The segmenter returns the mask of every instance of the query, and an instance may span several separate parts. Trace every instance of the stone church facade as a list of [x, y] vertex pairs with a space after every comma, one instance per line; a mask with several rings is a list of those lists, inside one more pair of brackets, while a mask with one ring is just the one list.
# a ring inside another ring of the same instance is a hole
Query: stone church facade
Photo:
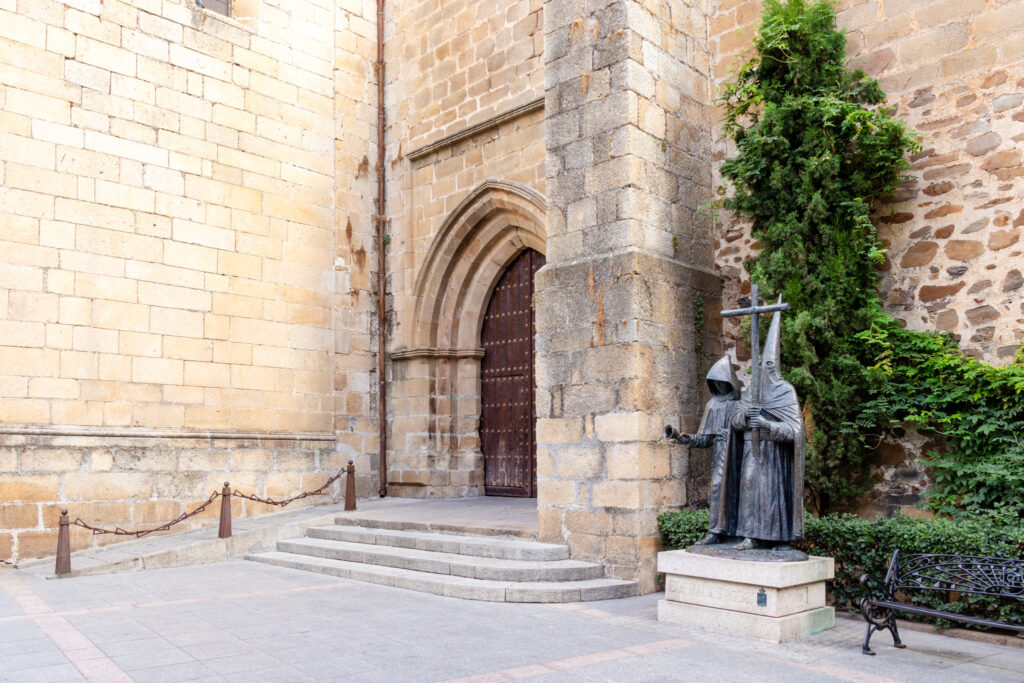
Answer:
[[[665, 422], [694, 427], [699, 416], [701, 375], [737, 330], [720, 326], [721, 303], [743, 295], [741, 261], [751, 244], [743, 223], [705, 211], [726, 149], [717, 139], [714, 97], [757, 25], [759, 2], [731, 0], [385, 0], [382, 65], [378, 63], [378, 4], [372, 0], [237, 0], [198, 7], [189, 0], [0, 0], [0, 560], [52, 554], [61, 506], [95, 524], [141, 527], [175, 518], [227, 479], [237, 488], [276, 497], [312, 488], [352, 458], [361, 496], [441, 497], [508, 494], [536, 496], [540, 538], [569, 544], [573, 557], [604, 560], [610, 575], [654, 584], [657, 513], [699, 498], [702, 459], [659, 440]], [[952, 330], [979, 356], [1002, 363], [1021, 338], [1021, 138], [1024, 134], [1024, 7], [996, 0], [846, 0], [838, 5], [854, 62], [878, 77], [908, 122], [928, 135], [911, 184], [878, 216], [891, 251], [883, 292], [890, 309], [916, 327]], [[381, 470], [381, 393], [385, 402], [386, 478]], [[909, 448], [887, 465], [894, 472], [916, 456]], [[110, 537], [74, 536], [77, 547]], [[377, 161], [383, 119], [384, 165]], [[266, 512], [250, 503], [237, 514]]]

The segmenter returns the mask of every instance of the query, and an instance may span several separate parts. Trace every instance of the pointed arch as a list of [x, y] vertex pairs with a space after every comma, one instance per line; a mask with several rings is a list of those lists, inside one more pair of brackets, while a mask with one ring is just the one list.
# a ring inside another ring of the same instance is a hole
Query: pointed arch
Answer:
[[524, 185], [489, 179], [470, 192], [445, 220], [431, 244], [414, 284], [412, 305], [413, 319], [407, 344], [409, 350], [455, 351], [477, 349], [485, 309], [491, 293], [503, 271], [523, 250], [530, 248], [544, 254], [546, 250], [546, 223], [544, 198], [538, 193]]

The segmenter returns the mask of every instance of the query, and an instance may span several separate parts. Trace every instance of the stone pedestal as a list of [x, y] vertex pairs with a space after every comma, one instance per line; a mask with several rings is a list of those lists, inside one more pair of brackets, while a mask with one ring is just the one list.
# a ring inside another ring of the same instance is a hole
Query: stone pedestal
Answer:
[[835, 622], [834, 608], [825, 606], [826, 591], [825, 582], [835, 576], [833, 558], [813, 557], [803, 561], [791, 562], [739, 560], [697, 554], [686, 550], [663, 552], [658, 555], [658, 570], [665, 575], [666, 599], [659, 602], [659, 620], [700, 626], [782, 643], [832, 628]]

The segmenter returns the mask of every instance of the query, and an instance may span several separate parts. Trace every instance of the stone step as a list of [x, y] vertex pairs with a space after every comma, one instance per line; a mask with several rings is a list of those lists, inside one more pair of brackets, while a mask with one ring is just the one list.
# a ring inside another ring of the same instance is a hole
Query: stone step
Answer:
[[479, 536], [520, 537], [526, 539], [535, 538], [535, 531], [530, 531], [508, 527], [448, 522], [385, 518], [380, 518], [376, 516], [346, 513], [337, 517], [334, 523], [345, 526], [356, 526], [375, 529], [402, 531], [409, 531], [432, 532]]
[[452, 597], [485, 601], [546, 603], [587, 601], [628, 597], [636, 594], [637, 586], [635, 582], [606, 579], [591, 579], [578, 581], [508, 582], [432, 573], [276, 551], [249, 555], [247, 559], [278, 566], [311, 571], [348, 579]]
[[604, 574], [603, 566], [593, 563], [566, 559], [547, 561], [504, 559], [435, 551], [315, 538], [279, 541], [276, 547], [279, 551], [337, 560], [414, 570], [424, 572], [498, 581], [532, 582], [541, 581], [575, 581], [602, 578]]
[[311, 528], [307, 530], [307, 537], [346, 542], [396, 547], [510, 560], [543, 561], [565, 560], [569, 558], [568, 546], [499, 536], [479, 536], [412, 530], [396, 530], [372, 527], [352, 526], [346, 524]]

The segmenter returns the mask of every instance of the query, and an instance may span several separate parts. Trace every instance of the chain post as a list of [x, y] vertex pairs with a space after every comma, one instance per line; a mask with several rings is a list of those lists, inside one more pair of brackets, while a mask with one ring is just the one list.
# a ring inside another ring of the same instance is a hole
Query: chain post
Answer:
[[231, 505], [231, 492], [229, 482], [225, 482], [221, 495], [221, 509], [219, 531], [219, 538], [223, 539], [230, 538], [232, 534]]
[[353, 460], [349, 460], [346, 470], [345, 511], [352, 511], [356, 510], [355, 471]]
[[56, 576], [62, 576], [71, 572], [70, 543], [70, 522], [67, 509], [62, 509], [59, 526], [55, 572]]

